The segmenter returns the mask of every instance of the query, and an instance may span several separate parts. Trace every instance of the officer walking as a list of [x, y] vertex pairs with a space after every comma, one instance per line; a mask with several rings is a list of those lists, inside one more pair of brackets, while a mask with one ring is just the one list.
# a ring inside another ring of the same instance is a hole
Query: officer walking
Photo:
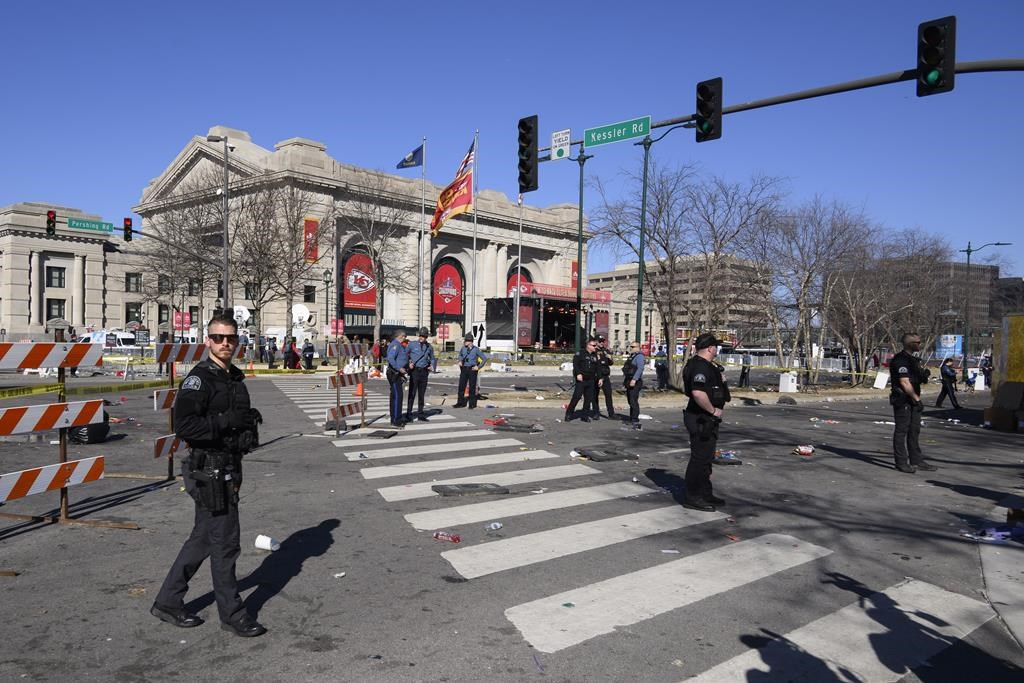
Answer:
[[573, 358], [573, 373], [576, 381], [572, 398], [567, 407], [564, 418], [565, 422], [570, 422], [581, 396], [583, 400], [583, 414], [581, 421], [590, 423], [592, 414], [597, 418], [596, 401], [596, 387], [598, 367], [598, 361], [596, 353], [597, 343], [595, 339], [588, 339], [585, 348], [576, 353]]
[[207, 338], [208, 358], [198, 363], [181, 383], [174, 403], [173, 420], [176, 435], [187, 443], [190, 453], [182, 461], [183, 482], [195, 505], [194, 527], [175, 560], [150, 610], [158, 619], [179, 627], [194, 627], [204, 623], [200, 616], [185, 611], [184, 602], [189, 582], [206, 558], [210, 558], [213, 587], [222, 628], [243, 637], [261, 636], [267, 630], [246, 611], [238, 591], [236, 573], [236, 561], [240, 554], [240, 533], [238, 509], [238, 493], [242, 480], [241, 457], [258, 442], [256, 426], [262, 419], [258, 411], [251, 408], [249, 395], [244, 383], [244, 373], [231, 363], [238, 344], [237, 324], [231, 316], [217, 315], [209, 321]]
[[387, 363], [386, 370], [386, 377], [390, 387], [390, 401], [389, 405], [390, 421], [392, 426], [399, 427], [403, 426], [403, 386], [409, 371], [409, 350], [403, 343], [406, 336], [404, 329], [397, 329], [387, 347], [386, 358]]
[[[605, 400], [608, 418], [615, 418], [616, 416], [614, 409], [610, 376], [611, 372], [610, 368], [614, 364], [614, 360], [606, 347], [606, 339], [602, 336], [597, 337], [597, 345], [596, 352], [598, 364], [598, 375], [599, 387], [603, 392]], [[596, 419], [600, 415], [599, 406], [599, 397], [596, 395], [593, 407], [594, 412], [593, 415]]]
[[636, 430], [641, 430], [641, 425], [639, 419], [639, 397], [643, 384], [642, 377], [646, 360], [639, 342], [631, 342], [630, 347], [630, 353], [622, 368], [624, 385], [629, 406], [629, 417], [632, 428]]
[[726, 501], [714, 495], [711, 481], [712, 465], [715, 455], [719, 430], [725, 404], [731, 400], [730, 392], [722, 373], [722, 367], [713, 361], [717, 355], [720, 342], [710, 333], [703, 333], [697, 337], [695, 344], [695, 354], [687, 363], [683, 371], [684, 393], [690, 398], [683, 414], [690, 441], [690, 459], [685, 473], [686, 499], [684, 507], [704, 511], [714, 511], [716, 505], [724, 505]]
[[424, 403], [429, 374], [432, 371], [436, 371], [436, 359], [432, 346], [427, 340], [429, 336], [429, 329], [423, 326], [419, 331], [419, 338], [410, 342], [408, 348], [409, 355], [410, 383], [406, 416], [406, 421], [411, 423], [414, 398], [418, 398], [418, 406], [417, 421], [427, 421], [424, 411]]
[[460, 375], [458, 389], [458, 399], [453, 407], [467, 407], [466, 391], [468, 386], [468, 409], [475, 409], [477, 402], [477, 385], [479, 369], [487, 362], [487, 356], [474, 343], [474, 338], [472, 334], [466, 334], [464, 338], [464, 345], [458, 355], [457, 363], [460, 369]]
[[750, 387], [750, 381], [749, 377], [753, 360], [752, 356], [749, 352], [745, 352], [742, 356], [742, 361], [741, 371], [738, 383], [738, 387]]
[[893, 408], [895, 426], [893, 440], [893, 446], [896, 469], [905, 473], [913, 473], [918, 470], [927, 471], [936, 471], [936, 467], [926, 462], [919, 445], [919, 437], [923, 407], [920, 390], [921, 384], [927, 382], [931, 372], [922, 366], [920, 361], [914, 354], [920, 351], [921, 340], [919, 335], [912, 333], [904, 333], [901, 338], [902, 350], [894, 356], [890, 363], [891, 385], [890, 402]]
[[936, 402], [936, 407], [941, 408], [944, 399], [948, 396], [954, 409], [960, 410], [961, 408], [956, 395], [957, 375], [952, 358], [946, 358], [940, 368], [940, 376], [942, 388]]

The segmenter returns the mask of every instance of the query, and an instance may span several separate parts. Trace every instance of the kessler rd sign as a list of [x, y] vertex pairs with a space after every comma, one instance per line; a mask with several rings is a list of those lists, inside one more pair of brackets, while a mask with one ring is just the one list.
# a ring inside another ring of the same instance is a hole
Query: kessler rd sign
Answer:
[[630, 120], [588, 129], [584, 133], [584, 147], [591, 147], [646, 136], [650, 131], [651, 116], [646, 116]]

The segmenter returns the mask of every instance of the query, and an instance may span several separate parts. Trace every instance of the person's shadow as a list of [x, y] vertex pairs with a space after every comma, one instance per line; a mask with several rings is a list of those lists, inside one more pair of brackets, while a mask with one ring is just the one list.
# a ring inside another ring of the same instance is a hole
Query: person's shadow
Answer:
[[[316, 526], [303, 529], [293, 533], [281, 542], [279, 549], [267, 555], [260, 566], [239, 582], [239, 594], [253, 587], [257, 587], [244, 601], [248, 612], [256, 619], [266, 603], [281, 592], [290, 581], [301, 573], [305, 561], [310, 558], [324, 555], [333, 543], [332, 531], [340, 525], [340, 519], [333, 518], [322, 521]], [[194, 613], [214, 602], [213, 592], [209, 592], [190, 601], [187, 609]]]

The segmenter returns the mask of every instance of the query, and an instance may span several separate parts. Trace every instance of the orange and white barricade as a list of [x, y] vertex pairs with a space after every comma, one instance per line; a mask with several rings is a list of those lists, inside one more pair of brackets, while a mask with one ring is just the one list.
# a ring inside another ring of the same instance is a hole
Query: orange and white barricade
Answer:
[[155, 443], [154, 450], [154, 458], [166, 457], [170, 457], [183, 445], [183, 441], [174, 434], [170, 434], [162, 437], [158, 437]]
[[341, 343], [333, 342], [327, 344], [328, 350], [328, 357], [333, 358], [338, 356], [345, 357], [355, 357], [362, 356], [365, 352], [365, 345], [360, 343]]
[[367, 382], [367, 372], [359, 372], [357, 373], [337, 373], [330, 376], [329, 388], [334, 389], [338, 387], [355, 386]]
[[103, 399], [94, 400], [8, 408], [0, 410], [0, 436], [19, 434], [70, 427], [79, 427], [104, 421]]
[[105, 461], [104, 455], [0, 475], [0, 504], [31, 495], [60, 489], [97, 480], [103, 478]]
[[0, 369], [16, 369], [25, 370], [43, 368], [65, 368], [85, 366], [102, 366], [103, 344], [47, 342], [29, 342], [27, 343], [0, 343]]
[[176, 395], [178, 389], [162, 389], [153, 391], [154, 411], [168, 410], [172, 409]]
[[326, 419], [328, 422], [335, 421], [342, 417], [346, 417], [365, 412], [366, 404], [366, 399], [361, 400], [336, 407], [330, 407], [326, 409]]

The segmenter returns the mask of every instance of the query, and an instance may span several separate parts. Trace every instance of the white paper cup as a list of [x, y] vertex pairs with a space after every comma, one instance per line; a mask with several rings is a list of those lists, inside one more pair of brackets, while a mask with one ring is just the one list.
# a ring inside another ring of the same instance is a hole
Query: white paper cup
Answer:
[[255, 541], [255, 547], [258, 549], [273, 551], [277, 551], [280, 547], [280, 543], [276, 540], [266, 535], [258, 535]]

